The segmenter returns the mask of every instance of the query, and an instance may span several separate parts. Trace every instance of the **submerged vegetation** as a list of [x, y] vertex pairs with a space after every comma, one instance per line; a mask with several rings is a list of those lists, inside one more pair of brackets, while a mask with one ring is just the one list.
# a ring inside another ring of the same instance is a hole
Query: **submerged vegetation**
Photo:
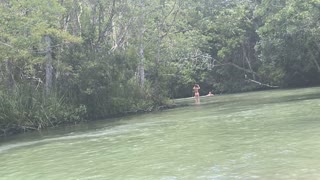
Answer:
[[278, 87], [282, 88], [295, 87], [316, 86], [320, 85], [320, 0], [197, 0], [140, 0], [136, 1], [128, 0], [50, 0], [46, 1], [36, 0], [31, 1], [3, 0], [0, 4], [0, 97], [0, 134], [41, 128], [105, 117], [130, 112], [149, 110], [166, 105], [170, 98], [188, 97], [192, 95], [192, 86], [196, 81], [201, 87], [200, 93], [205, 94], [209, 91], [220, 93], [240, 92]]

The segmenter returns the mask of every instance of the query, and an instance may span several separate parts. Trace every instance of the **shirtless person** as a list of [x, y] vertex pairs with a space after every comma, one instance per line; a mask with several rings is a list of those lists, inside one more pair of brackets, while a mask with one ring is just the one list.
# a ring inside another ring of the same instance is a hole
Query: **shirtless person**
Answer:
[[211, 91], [209, 91], [209, 93], [205, 96], [214, 96], [214, 93], [213, 95]]
[[197, 84], [195, 84], [193, 88], [195, 95], [195, 104], [200, 104], [200, 96], [199, 92], [200, 86]]

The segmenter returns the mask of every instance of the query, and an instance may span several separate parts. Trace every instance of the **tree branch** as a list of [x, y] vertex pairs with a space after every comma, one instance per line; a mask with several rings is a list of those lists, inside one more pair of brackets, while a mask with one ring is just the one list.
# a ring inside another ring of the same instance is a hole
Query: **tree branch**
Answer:
[[0, 43], [4, 45], [9, 47], [14, 48], [12, 45], [5, 43], [0, 41]]
[[279, 86], [275, 86], [267, 84], [262, 83], [255, 80], [254, 80], [247, 78], [246, 80], [250, 82], [252, 82], [258, 84], [262, 86], [264, 86], [272, 88], [279, 88]]
[[257, 76], [259, 75], [255, 72], [242, 67], [236, 64], [230, 62], [228, 63], [227, 64], [227, 65], [231, 65], [237, 68], [238, 69], [242, 70], [248, 73], [250, 73]]

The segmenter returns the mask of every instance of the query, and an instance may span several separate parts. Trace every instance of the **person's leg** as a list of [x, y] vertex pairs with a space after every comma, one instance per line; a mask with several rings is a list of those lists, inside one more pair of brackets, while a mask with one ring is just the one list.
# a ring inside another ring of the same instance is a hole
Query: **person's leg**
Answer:
[[195, 98], [196, 99], [195, 103], [198, 104], [200, 103], [200, 101], [199, 97], [200, 99], [199, 94], [197, 94]]

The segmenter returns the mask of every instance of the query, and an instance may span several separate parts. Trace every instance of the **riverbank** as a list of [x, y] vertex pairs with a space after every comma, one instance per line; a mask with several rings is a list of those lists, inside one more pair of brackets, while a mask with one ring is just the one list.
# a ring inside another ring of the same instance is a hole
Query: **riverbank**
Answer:
[[[231, 103], [247, 103], [245, 102], [258, 104], [261, 102], [257, 101], [252, 103], [248, 98], [243, 98], [243, 94], [253, 98], [261, 99], [263, 97], [263, 101], [273, 103], [280, 101], [285, 101], [287, 98], [291, 101], [300, 101], [302, 94], [304, 98], [320, 98], [320, 94], [313, 91], [309, 94], [303, 91], [309, 91], [320, 87], [314, 87], [312, 88], [308, 88], [285, 90], [280, 90], [256, 91], [244, 93], [238, 93], [225, 95], [205, 96], [201, 96], [201, 105], [209, 104], [214, 103], [218, 105], [225, 105]], [[23, 126], [16, 126], [6, 127], [6, 130], [2, 129], [0, 136], [10, 136], [16, 134], [32, 131], [42, 130], [48, 128], [54, 128], [73, 125], [83, 122], [89, 123], [98, 120], [105, 120], [107, 121], [113, 118], [123, 117], [133, 115], [143, 114], [177, 108], [187, 106], [194, 106], [194, 97], [189, 97], [185, 98], [176, 99], [168, 101], [165, 105], [158, 106], [154, 105], [150, 105], [145, 108], [141, 108], [133, 110], [107, 116], [91, 119], [80, 118], [76, 121], [61, 121], [64, 123], [50, 124], [48, 126], [39, 128]], [[282, 93], [287, 91], [290, 92], [295, 92], [293, 96], [285, 97]], [[273, 94], [270, 96], [264, 97], [264, 93]], [[226, 96], [234, 98], [223, 98]]]
[[[171, 109], [188, 106], [194, 105], [194, 97], [189, 97], [185, 98], [173, 99], [168, 101], [164, 104], [160, 106], [154, 105], [150, 105], [144, 108], [140, 108], [130, 111], [121, 112], [121, 113], [104, 116], [98, 117], [91, 119], [90, 119], [83, 117], [78, 117], [72, 120], [57, 121], [56, 123], [52, 121], [48, 124], [45, 126], [39, 126], [39, 127], [24, 125], [18, 125], [12, 124], [5, 127], [1, 127], [0, 130], [0, 137], [16, 135], [17, 134], [33, 131], [39, 131], [52, 128], [57, 128], [65, 126], [71, 126], [76, 125], [76, 124], [85, 122], [88, 123], [99, 120], [105, 120], [107, 121], [114, 118], [124, 117], [126, 116], [144, 114], [148, 113], [161, 111]], [[201, 96], [202, 104], [207, 103], [206, 100], [211, 98], [218, 97], [217, 95], [213, 96]], [[70, 112], [72, 111], [79, 112], [79, 110], [70, 110]]]
[[106, 120], [114, 118], [123, 117], [131, 115], [135, 115], [153, 112], [176, 108], [179, 107], [188, 106], [188, 104], [186, 103], [174, 103], [174, 101], [170, 101], [169, 103], [159, 106], [154, 105], [146, 107], [147, 108], [141, 109], [142, 108], [131, 111], [128, 111], [116, 114], [109, 115], [97, 118], [91, 119], [85, 119], [85, 117], [80, 117], [76, 119], [78, 120], [68, 121], [62, 121], [58, 123], [56, 123], [50, 122], [49, 126], [32, 127], [34, 126], [22, 125], [8, 124], [5, 126], [0, 127], [0, 137], [16, 135], [17, 134], [33, 131], [37, 131], [49, 128], [56, 128], [66, 126], [75, 125], [82, 122], [86, 122], [89, 123], [93, 121], [104, 119]]

